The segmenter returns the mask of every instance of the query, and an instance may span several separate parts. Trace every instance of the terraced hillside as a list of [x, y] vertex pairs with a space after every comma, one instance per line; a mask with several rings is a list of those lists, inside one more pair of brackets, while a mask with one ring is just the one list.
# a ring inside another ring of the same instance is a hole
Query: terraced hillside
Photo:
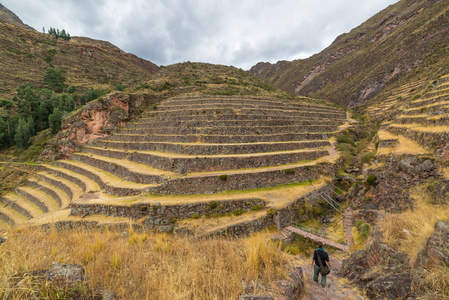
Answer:
[[391, 121], [383, 123], [384, 125], [381, 131], [379, 132], [380, 142], [379, 146], [393, 149], [399, 145], [401, 140], [415, 143], [415, 147], [410, 147], [410, 149], [419, 148], [421, 153], [434, 153], [436, 157], [444, 160], [449, 157], [448, 145], [449, 137], [449, 74], [441, 77], [426, 88], [415, 92], [414, 96], [402, 107], [397, 115]]
[[282, 100], [275, 97], [183, 95], [168, 99], [146, 111], [136, 121], [129, 123], [110, 137], [98, 140], [71, 156], [71, 160], [61, 160], [51, 164], [42, 164], [33, 178], [17, 188], [15, 193], [3, 197], [4, 206], [0, 208], [0, 217], [4, 225], [53, 223], [59, 221], [66, 226], [73, 226], [74, 222], [83, 220], [83, 224], [114, 223], [127, 223], [131, 218], [136, 225], [151, 228], [169, 226], [178, 220], [185, 219], [184, 230], [194, 231], [187, 221], [203, 216], [216, 216], [209, 223], [204, 220], [202, 234], [219, 231], [230, 226], [236, 230], [244, 223], [250, 222], [255, 230], [272, 225], [277, 211], [319, 190], [329, 188], [324, 177], [333, 175], [333, 164], [338, 156], [332, 143], [332, 136], [346, 121], [346, 112], [334, 107], [303, 102]]

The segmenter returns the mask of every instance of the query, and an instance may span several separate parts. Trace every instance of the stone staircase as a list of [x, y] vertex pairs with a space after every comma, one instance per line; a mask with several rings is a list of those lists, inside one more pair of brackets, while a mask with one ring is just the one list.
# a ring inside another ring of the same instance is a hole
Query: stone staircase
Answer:
[[[229, 208], [209, 209], [220, 214], [242, 209], [249, 211], [253, 205], [261, 205], [264, 211], [272, 205], [256, 194], [257, 203], [241, 201], [246, 198], [240, 191], [273, 187], [317, 180], [322, 176], [333, 172], [333, 164], [328, 162], [337, 155], [328, 151], [334, 146], [329, 139], [346, 121], [345, 111], [328, 106], [264, 97], [197, 96], [171, 98], [160, 103], [156, 109], [150, 110], [109, 137], [97, 140], [91, 145], [72, 155], [70, 159], [37, 166], [37, 172], [14, 193], [6, 195], [1, 199], [0, 220], [9, 226], [24, 224], [42, 224], [86, 216], [107, 216], [128, 217], [135, 221], [153, 215], [154, 219], [170, 219], [171, 204], [176, 203], [185, 214], [171, 214], [177, 219], [192, 217], [198, 207], [195, 203], [205, 203], [211, 206], [220, 205], [221, 201], [235, 201]], [[231, 195], [220, 195], [226, 191], [233, 191]], [[201, 214], [208, 214], [203, 208]]]
[[[402, 140], [406, 142], [409, 140], [415, 143], [422, 149], [420, 153], [425, 154], [434, 152], [445, 145], [449, 139], [449, 74], [440, 78], [424, 90], [415, 91], [416, 97], [414, 97], [407, 103], [402, 111], [390, 122], [383, 127], [380, 133], [380, 146], [388, 148], [397, 148]], [[388, 141], [384, 143], [381, 136], [387, 136]], [[401, 147], [404, 148], [418, 148], [416, 147]], [[385, 135], [382, 131], [389, 132]]]

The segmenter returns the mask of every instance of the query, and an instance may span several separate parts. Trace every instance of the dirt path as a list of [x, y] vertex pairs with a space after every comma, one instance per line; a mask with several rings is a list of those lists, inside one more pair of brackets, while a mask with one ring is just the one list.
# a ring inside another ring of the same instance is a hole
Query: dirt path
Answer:
[[[330, 255], [330, 261], [332, 268], [332, 272], [327, 277], [327, 284], [325, 288], [322, 288], [320, 284], [313, 281], [313, 268], [311, 264], [312, 259], [303, 259], [299, 258], [294, 262], [295, 266], [302, 267], [306, 282], [307, 290], [305, 299], [310, 300], [336, 300], [340, 299], [351, 300], [361, 300], [368, 299], [359, 289], [348, 282], [350, 281], [338, 275], [341, 267], [341, 260]], [[322, 279], [320, 275], [319, 280]]]

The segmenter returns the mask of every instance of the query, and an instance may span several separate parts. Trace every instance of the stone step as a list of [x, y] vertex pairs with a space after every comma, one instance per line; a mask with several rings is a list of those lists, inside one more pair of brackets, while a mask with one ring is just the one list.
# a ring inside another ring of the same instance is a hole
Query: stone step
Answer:
[[0, 220], [1, 220], [10, 226], [13, 226], [21, 224], [27, 221], [27, 218], [13, 209], [9, 206], [5, 206], [4, 204], [0, 206]]
[[134, 128], [180, 128], [223, 127], [257, 127], [280, 126], [303, 126], [316, 125], [339, 126], [342, 122], [339, 120], [307, 119], [300, 119], [302, 120], [295, 119], [255, 120], [209, 120], [187, 120], [174, 122], [170, 120], [140, 120], [134, 123], [128, 123], [125, 127], [129, 129]]
[[175, 123], [173, 122], [204, 121], [249, 121], [274, 121], [278, 120], [293, 121], [297, 121], [299, 116], [300, 118], [306, 120], [317, 120], [315, 121], [329, 120], [337, 122], [345, 121], [339, 119], [323, 118], [314, 114], [305, 114], [301, 116], [296, 115], [288, 116], [283, 116], [264, 114], [254, 114], [249, 115], [235, 114], [213, 114], [203, 115], [205, 114], [197, 115], [198, 114], [191, 115], [173, 116], [169, 119], [164, 117], [163, 113], [158, 117], [153, 113], [146, 114], [149, 116], [143, 115], [136, 120], [127, 124], [133, 124], [141, 122], [145, 123], [158, 122], [168, 122]]
[[47, 165], [43, 164], [39, 166], [42, 170], [54, 176], [62, 178], [75, 184], [81, 188], [85, 193], [101, 191], [99, 185], [93, 180], [83, 175], [78, 173], [56, 165]]
[[443, 95], [444, 95], [448, 96], [449, 92], [449, 88], [446, 86], [437, 86], [435, 89], [429, 92], [424, 95], [425, 98], [432, 98], [437, 97]]
[[[83, 189], [78, 185], [64, 178], [56, 176], [47, 172], [43, 171], [37, 174], [37, 176], [40, 180], [48, 183], [58, 188], [66, 193], [71, 201], [76, 200], [84, 193]], [[87, 178], [86, 178], [84, 179], [91, 180]]]
[[156, 168], [149, 164], [144, 164], [137, 159], [129, 159], [127, 158], [136, 156], [138, 152], [128, 152], [117, 150], [107, 150], [100, 148], [90, 147], [83, 148], [84, 153], [73, 153], [71, 157], [74, 160], [97, 168], [109, 173], [119, 178], [122, 178], [132, 182], [144, 184], [160, 184], [168, 177], [173, 177], [177, 175], [169, 170], [165, 171], [161, 168]]
[[146, 218], [144, 222], [153, 225], [158, 225], [164, 220], [171, 224], [173, 219], [182, 220], [180, 219], [192, 218], [195, 216], [203, 216], [215, 214], [220, 215], [234, 212], [238, 210], [244, 210], [249, 211], [256, 206], [265, 207], [266, 204], [264, 200], [257, 198], [244, 198], [240, 199], [203, 200], [191, 203], [168, 204], [152, 203], [121, 204], [109, 203], [72, 203], [70, 216], [83, 216], [102, 215], [116, 217], [123, 217], [135, 220]]
[[59, 209], [59, 206], [55, 199], [54, 199], [43, 191], [33, 188], [29, 186], [24, 186], [16, 188], [16, 193], [24, 197], [35, 204], [36, 205], [45, 213], [49, 212], [50, 211], [54, 211]]
[[139, 194], [147, 192], [150, 187], [155, 187], [158, 185], [152, 184], [142, 184], [124, 180], [110, 173], [104, 171], [98, 168], [92, 166], [78, 161], [70, 160], [64, 160], [62, 161], [57, 161], [56, 165], [60, 167], [68, 170], [85, 176], [94, 181], [98, 184], [100, 188], [105, 190], [108, 194], [120, 196], [126, 196]]
[[233, 154], [258, 153], [264, 152], [285, 151], [301, 149], [325, 147], [330, 145], [329, 141], [325, 140], [316, 141], [294, 142], [253, 143], [241, 144], [211, 144], [189, 143], [175, 143], [153, 142], [131, 142], [104, 140], [98, 140], [94, 143], [96, 147], [107, 149], [132, 150], [143, 151], [153, 151], [173, 153], [193, 155]]
[[71, 200], [68, 194], [66, 193], [62, 190], [53, 185], [43, 181], [39, 181], [35, 179], [30, 179], [25, 183], [29, 186], [42, 191], [54, 199], [58, 204], [58, 208], [64, 208], [68, 206], [70, 204]]
[[406, 110], [401, 113], [404, 115], [419, 115], [424, 113], [424, 112], [430, 115], [439, 115], [449, 113], [449, 102], [442, 102], [444, 103], [440, 103], [432, 105], [427, 106], [422, 109], [421, 108], [411, 109]]
[[[86, 163], [109, 172], [114, 163], [118, 164], [117, 160], [128, 160], [133, 162], [150, 166], [156, 169], [179, 173], [204, 172], [226, 170], [254, 168], [290, 164], [302, 161], [314, 160], [321, 157], [329, 155], [328, 150], [300, 150], [281, 152], [214, 156], [193, 156], [177, 154], [178, 155], [168, 155], [165, 153], [137, 151], [129, 152], [117, 150], [106, 150], [101, 148], [89, 147], [85, 147], [83, 151], [88, 151], [88, 153], [76, 153], [72, 154], [72, 159]], [[125, 168], [115, 168], [120, 171], [123, 177], [129, 176], [130, 180], [137, 182], [138, 177], [131, 175], [130, 171], [126, 172]], [[89, 153], [96, 155], [91, 157]]]
[[146, 142], [161, 142], [184, 143], [195, 143], [199, 142], [206, 143], [217, 143], [221, 144], [236, 143], [250, 143], [273, 142], [296, 141], [326, 140], [333, 135], [333, 132], [324, 132], [320, 133], [296, 133], [261, 135], [185, 135], [153, 135], [131, 134], [115, 134], [109, 137], [108, 140], [113, 141], [123, 141]]
[[288, 107], [297, 108], [303, 108], [319, 110], [334, 112], [341, 112], [341, 109], [335, 108], [328, 106], [313, 105], [302, 102], [285, 101], [281, 101], [270, 99], [254, 99], [246, 99], [242, 97], [235, 98], [229, 97], [209, 97], [205, 97], [187, 98], [172, 98], [165, 101], [160, 104], [164, 107], [167, 106], [178, 105], [189, 106], [201, 104], [241, 104], [243, 103], [249, 105], [263, 105]]
[[449, 125], [449, 117], [433, 117], [429, 116], [421, 117], [406, 117], [404, 116], [399, 118], [395, 119], [394, 123], [397, 124], [413, 124], [427, 126], [444, 126]]
[[387, 131], [397, 135], [401, 135], [412, 140], [425, 147], [435, 149], [437, 146], [440, 140], [449, 139], [449, 130], [445, 132], [436, 132], [428, 131], [422, 131], [411, 128], [394, 126], [394, 123], [386, 128]]
[[299, 118], [302, 117], [306, 117], [312, 115], [322, 118], [327, 119], [333, 119], [346, 120], [346, 114], [328, 113], [316, 113], [306, 110], [302, 111], [296, 110], [289, 110], [275, 109], [267, 110], [258, 108], [250, 109], [244, 108], [237, 110], [229, 108], [213, 109], [192, 109], [184, 108], [186, 109], [164, 111], [160, 110], [151, 111], [148, 115], [143, 115], [147, 117], [151, 117], [166, 118], [175, 121], [177, 116], [184, 116], [188, 115], [193, 116], [198, 115], [218, 115], [222, 114], [229, 115], [244, 115], [246, 116], [268, 114], [266, 115], [281, 117], [279, 116], [295, 117]]
[[220, 103], [188, 104], [183, 104], [162, 102], [157, 111], [177, 111], [185, 109], [193, 110], [224, 109], [232, 109], [236, 110], [249, 109], [262, 109], [267, 111], [272, 110], [279, 110], [305, 112], [325, 114], [332, 114], [341, 115], [344, 111], [318, 109], [314, 107], [294, 106], [287, 106], [280, 103], [276, 103], [268, 105], [255, 104], [241, 103]]
[[419, 108], [431, 105], [437, 104], [441, 102], [444, 102], [449, 100], [449, 95], [440, 95], [442, 96], [437, 96], [414, 101], [410, 102], [407, 106], [409, 108]]
[[24, 197], [13, 193], [9, 193], [1, 198], [0, 200], [0, 204], [2, 201], [3, 203], [8, 205], [9, 206], [14, 210], [28, 219], [34, 218], [43, 213], [42, 209], [41, 209], [36, 205], [35, 204]]
[[218, 134], [221, 135], [256, 135], [279, 134], [288, 134], [309, 132], [312, 133], [328, 132], [337, 130], [337, 126], [325, 125], [303, 125], [299, 126], [277, 126], [243, 127], [234, 126], [222, 127], [203, 127], [199, 128], [193, 127], [189, 128], [179, 127], [174, 127], [154, 128], [150, 127], [144, 128], [122, 128], [117, 132], [124, 134], [148, 134], [146, 135], [161, 134], [202, 135]]
[[250, 170], [233, 170], [204, 173], [192, 173], [182, 177], [171, 179], [158, 187], [150, 188], [149, 192], [153, 194], [170, 195], [207, 194], [215, 193], [219, 193], [224, 191], [256, 189], [283, 185], [310, 181], [318, 178], [326, 174], [333, 172], [334, 166], [326, 161], [322, 163], [314, 162], [263, 168], [259, 168]]
[[10, 225], [5, 222], [2, 220], [1, 219], [1, 211], [0, 213], [0, 230], [9, 230], [11, 229], [13, 225]]

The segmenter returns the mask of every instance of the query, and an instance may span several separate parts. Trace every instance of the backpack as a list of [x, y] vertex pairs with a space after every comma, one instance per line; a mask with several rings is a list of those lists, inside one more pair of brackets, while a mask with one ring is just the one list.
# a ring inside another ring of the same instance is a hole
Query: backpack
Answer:
[[322, 276], [326, 276], [327, 275], [330, 273], [330, 270], [328, 266], [324, 267], [321, 261], [321, 259], [319, 254], [317, 251], [317, 256], [320, 267], [320, 271], [319, 271]]

